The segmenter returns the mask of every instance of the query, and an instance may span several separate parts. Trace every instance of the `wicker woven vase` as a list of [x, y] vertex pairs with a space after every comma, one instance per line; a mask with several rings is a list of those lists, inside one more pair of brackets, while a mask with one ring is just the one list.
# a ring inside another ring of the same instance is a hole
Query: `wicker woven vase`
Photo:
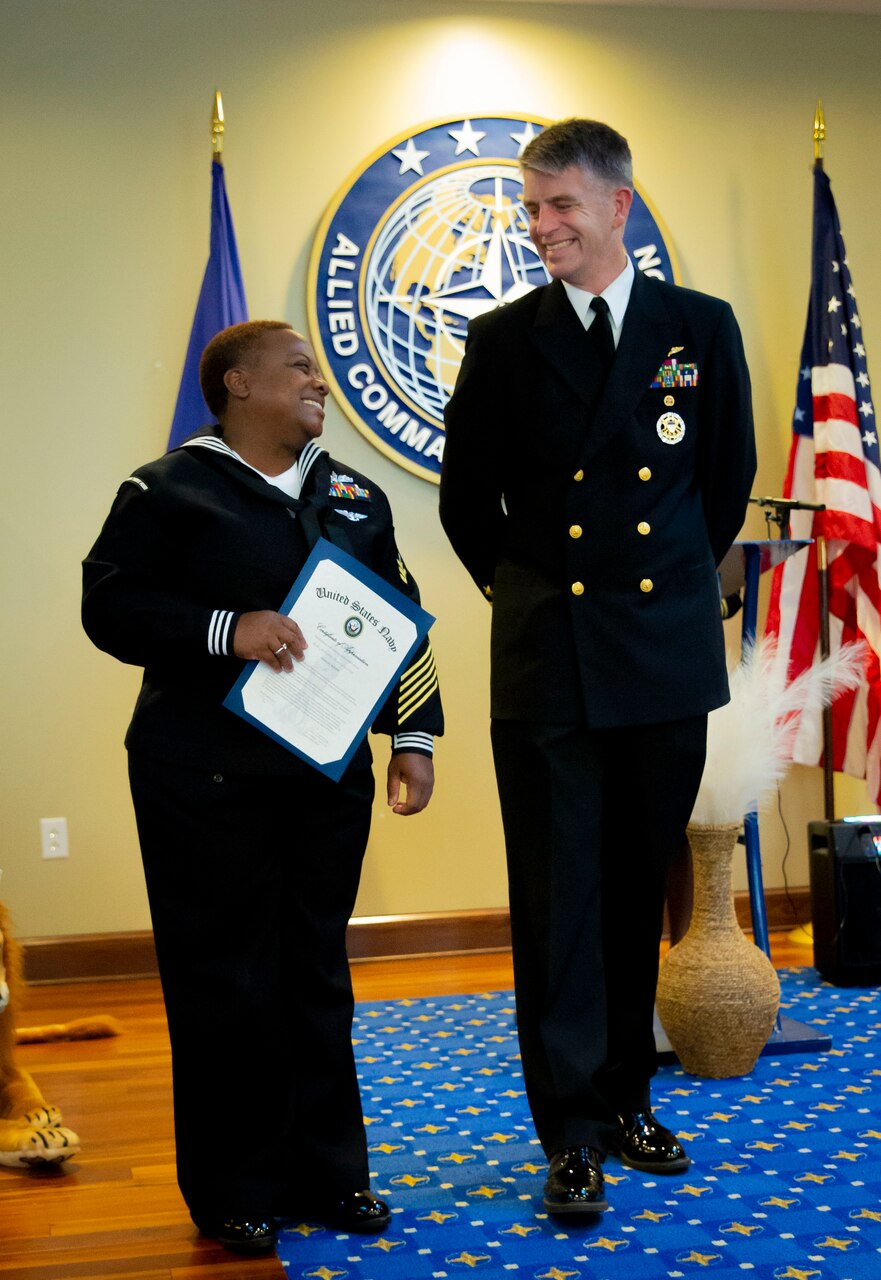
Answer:
[[691, 1074], [715, 1079], [745, 1074], [751, 1071], [773, 1028], [780, 1001], [780, 984], [770, 960], [742, 931], [736, 918], [731, 887], [732, 858], [740, 824], [709, 826], [693, 824], [687, 829], [694, 863], [694, 909], [687, 935], [669, 952], [661, 968], [657, 991], [657, 1009], [663, 1026], [683, 1068]]

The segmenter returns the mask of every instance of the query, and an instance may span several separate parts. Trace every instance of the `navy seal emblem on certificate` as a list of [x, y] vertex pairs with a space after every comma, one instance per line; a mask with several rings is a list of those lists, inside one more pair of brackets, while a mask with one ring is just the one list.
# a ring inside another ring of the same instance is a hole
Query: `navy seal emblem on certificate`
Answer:
[[[530, 237], [517, 156], [549, 121], [537, 116], [447, 118], [415, 127], [385, 142], [345, 181], [325, 212], [314, 242], [308, 274], [308, 309], [312, 341], [336, 400], [357, 429], [394, 462], [428, 480], [438, 482], [444, 446], [443, 409], [452, 392], [463, 354], [468, 320], [482, 312], [511, 301], [549, 279]], [[678, 281], [678, 270], [669, 237], [638, 184], [624, 240], [637, 268], [651, 276]]]

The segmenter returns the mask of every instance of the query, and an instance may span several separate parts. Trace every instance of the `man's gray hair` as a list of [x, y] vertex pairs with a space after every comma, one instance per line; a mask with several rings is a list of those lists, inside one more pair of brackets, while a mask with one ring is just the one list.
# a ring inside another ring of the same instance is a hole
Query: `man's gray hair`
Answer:
[[580, 118], [569, 118], [548, 126], [525, 147], [519, 159], [520, 167], [544, 173], [556, 174], [571, 166], [577, 166], [594, 177], [617, 186], [633, 187], [632, 158], [627, 139], [609, 126], [597, 121]]

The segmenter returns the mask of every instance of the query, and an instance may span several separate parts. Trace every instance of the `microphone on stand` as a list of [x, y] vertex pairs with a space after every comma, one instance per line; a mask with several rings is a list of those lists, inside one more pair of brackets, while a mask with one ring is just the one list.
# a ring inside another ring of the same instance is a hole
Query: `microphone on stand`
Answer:
[[777, 536], [781, 538], [788, 538], [790, 534], [790, 513], [794, 510], [801, 510], [822, 511], [826, 509], [825, 504], [807, 502], [799, 499], [766, 497], [750, 497], [748, 502], [764, 509], [769, 538], [771, 534], [771, 525], [776, 524], [779, 531]]

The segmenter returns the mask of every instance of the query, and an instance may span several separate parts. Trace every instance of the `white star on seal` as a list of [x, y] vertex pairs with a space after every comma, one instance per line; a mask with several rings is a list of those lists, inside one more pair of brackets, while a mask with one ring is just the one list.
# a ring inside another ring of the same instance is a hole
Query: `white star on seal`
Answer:
[[470, 120], [465, 120], [460, 129], [449, 129], [449, 135], [456, 140], [457, 144], [455, 154], [459, 155], [469, 150], [475, 157], [480, 155], [478, 144], [486, 135], [487, 133], [475, 130]]
[[526, 123], [521, 133], [512, 133], [509, 135], [513, 140], [519, 144], [518, 156], [522, 153], [523, 149], [537, 136], [537, 132], [531, 123]]
[[414, 139], [410, 138], [404, 148], [392, 150], [392, 154], [402, 162], [398, 173], [402, 175], [408, 171], [412, 171], [423, 177], [422, 161], [431, 153], [427, 150], [421, 151], [416, 148]]

